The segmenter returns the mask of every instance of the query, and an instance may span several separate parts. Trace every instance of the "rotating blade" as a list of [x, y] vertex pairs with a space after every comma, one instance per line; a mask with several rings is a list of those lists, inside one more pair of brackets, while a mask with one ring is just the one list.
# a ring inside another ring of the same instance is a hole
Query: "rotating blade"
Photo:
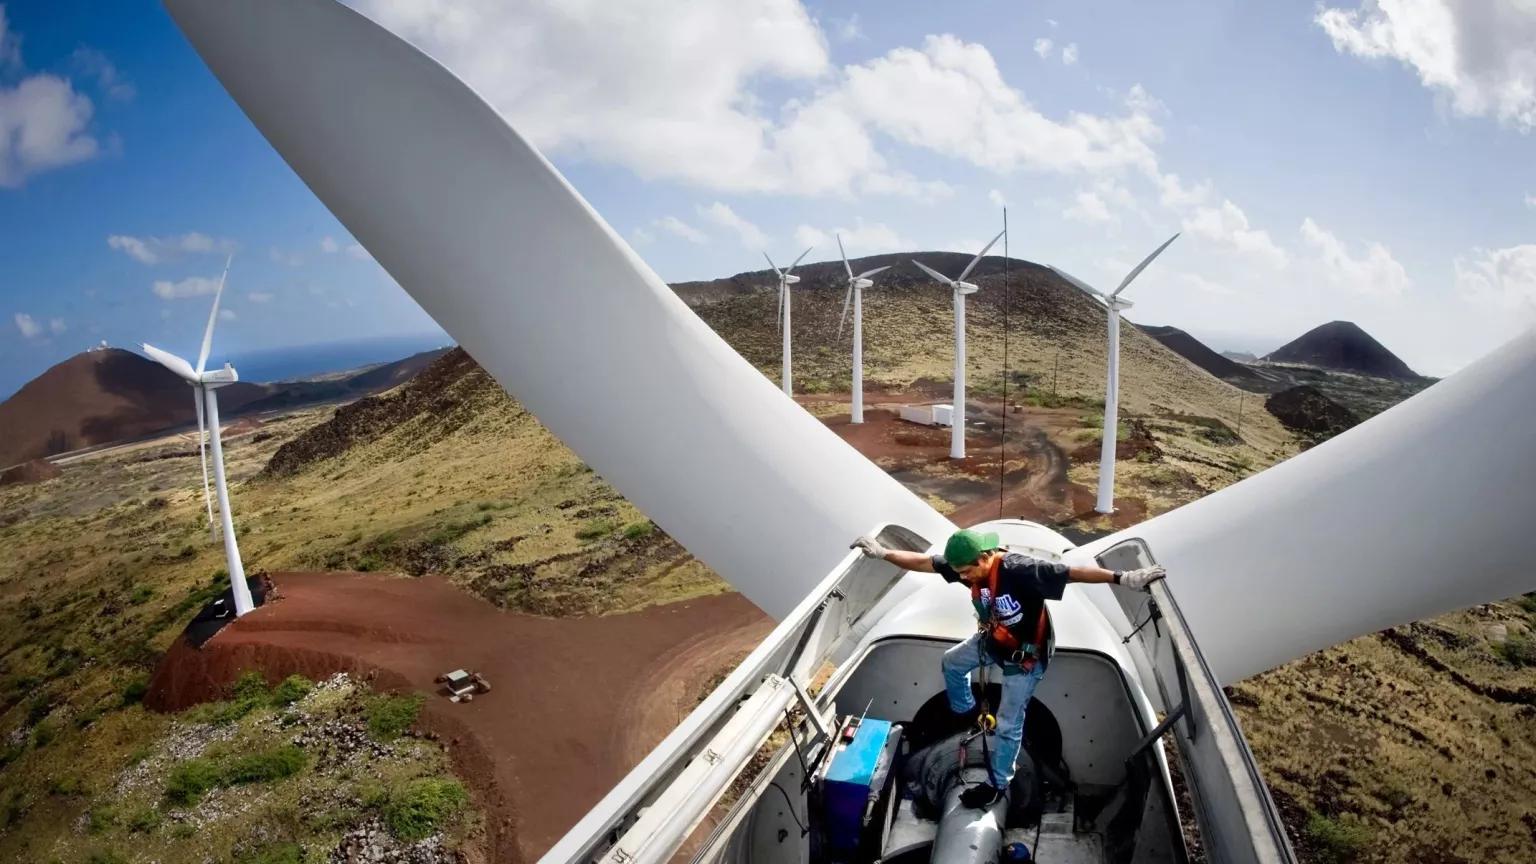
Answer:
[[948, 286], [953, 287], [955, 281], [939, 273], [914, 259], [912, 263], [936, 280]]
[[205, 330], [195, 370], [200, 379], [205, 369], [207, 359], [211, 350], [211, 343], [220, 303], [232, 258], [232, 254], [226, 259], [226, 264], [215, 294], [215, 298]]
[[964, 281], [980, 261], [987, 253], [1002, 237], [1005, 231], [1000, 231], [972, 260], [966, 267], [955, 281]]
[[1156, 249], [1128, 273], [1116, 289], [1110, 294], [1111, 298], [1117, 297], [1140, 273], [1174, 241], [1181, 235], [1176, 233]]
[[785, 275], [789, 275], [793, 270], [809, 253], [815, 247], [808, 247], [801, 255], [797, 257], [787, 270], [785, 271]]
[[866, 278], [884, 271], [890, 269], [891, 265], [885, 265], [857, 274], [856, 278]]
[[840, 339], [847, 316], [854, 289], [854, 282], [850, 277], [840, 319], [837, 338]]
[[190, 382], [195, 383], [199, 382], [199, 375], [185, 359], [145, 343], [141, 343], [141, 347], [151, 358], [179, 376]]
[[214, 516], [209, 476], [207, 454], [207, 440], [204, 403], [205, 390], [200, 384], [194, 387], [194, 395], [198, 428], [198, 436], [199, 450], [202, 472], [203, 486], [211, 539], [217, 539], [217, 528]]
[[852, 278], [853, 274], [849, 263], [839, 234], [834, 236], [836, 236], [839, 249], [842, 260], [845, 266], [845, 270], [848, 276]]
[[1094, 288], [1084, 281], [1076, 277], [1057, 267], [1051, 266], [1050, 270], [1067, 282], [1082, 291], [1102, 301], [1107, 299], [1103, 293]]

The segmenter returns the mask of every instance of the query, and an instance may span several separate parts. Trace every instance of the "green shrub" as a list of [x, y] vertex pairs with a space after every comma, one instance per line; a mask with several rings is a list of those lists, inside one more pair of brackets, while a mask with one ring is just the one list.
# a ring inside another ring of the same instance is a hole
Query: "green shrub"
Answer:
[[154, 831], [160, 826], [162, 819], [160, 812], [155, 807], [144, 807], [134, 812], [128, 819], [127, 824], [130, 830], [136, 833], [150, 833]]
[[284, 842], [262, 848], [236, 859], [241, 864], [301, 864], [304, 860], [302, 847], [296, 843]]
[[144, 585], [140, 585], [134, 589], [129, 598], [129, 603], [133, 605], [141, 605], [151, 599], [155, 592], [150, 586]]
[[1527, 667], [1536, 666], [1536, 639], [1524, 635], [1510, 634], [1505, 641], [1499, 648], [1499, 652], [1506, 662], [1517, 667]]
[[84, 860], [86, 864], [128, 864], [127, 859], [113, 848], [108, 847], [92, 850]]
[[622, 534], [625, 539], [638, 539], [647, 537], [654, 533], [655, 527], [653, 523], [648, 520], [642, 520], [630, 524], [624, 527]]
[[270, 781], [291, 776], [303, 768], [306, 761], [305, 753], [296, 746], [290, 745], [235, 758], [224, 767], [220, 777], [221, 785], [236, 785]]
[[104, 832], [117, 824], [118, 816], [114, 808], [107, 806], [100, 806], [89, 809], [87, 817], [87, 828], [89, 833], [98, 834]]
[[147, 693], [148, 679], [142, 676], [129, 681], [123, 688], [121, 692], [122, 701], [126, 705], [136, 704], [142, 701], [143, 697]]
[[457, 812], [463, 807], [467, 799], [464, 789], [457, 781], [422, 778], [399, 784], [391, 789], [383, 808], [383, 817], [391, 832], [398, 838], [409, 841], [424, 839], [434, 833], [443, 821]]
[[1310, 816], [1304, 830], [1317, 855], [1317, 860], [1326, 864], [1346, 864], [1353, 861], [1370, 844], [1371, 832], [1363, 825], [1351, 819], [1332, 819], [1313, 812]]
[[237, 680], [232, 689], [232, 696], [237, 701], [250, 699], [264, 702], [270, 694], [264, 678], [260, 673], [253, 670], [244, 672]]
[[275, 706], [288, 706], [304, 698], [313, 688], [313, 682], [301, 675], [290, 675], [276, 686], [271, 693], [271, 703]]
[[1536, 615], [1536, 591], [1522, 596], [1516, 602], [1527, 612]]
[[578, 539], [585, 540], [597, 539], [609, 535], [617, 529], [616, 523], [605, 519], [598, 519], [588, 522], [574, 534]]
[[67, 774], [54, 778], [50, 785], [50, 794], [69, 796], [80, 794], [82, 786], [79, 776], [74, 774]]
[[392, 741], [405, 732], [415, 722], [424, 699], [420, 694], [404, 694], [377, 696], [370, 700], [366, 710], [369, 730], [375, 739], [382, 742]]
[[34, 747], [39, 748], [45, 747], [57, 737], [58, 731], [55, 725], [50, 721], [45, 719], [37, 723], [33, 730], [32, 739]]
[[203, 793], [219, 785], [220, 772], [214, 761], [204, 758], [192, 758], [180, 763], [174, 767], [167, 778], [165, 798], [174, 804], [187, 805], [195, 803]]

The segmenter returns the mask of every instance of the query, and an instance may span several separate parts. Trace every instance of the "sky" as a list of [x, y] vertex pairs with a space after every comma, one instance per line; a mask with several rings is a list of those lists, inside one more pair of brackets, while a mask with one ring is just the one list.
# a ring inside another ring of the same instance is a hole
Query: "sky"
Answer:
[[[854, 256], [921, 249], [976, 250], [998, 229], [1007, 206], [1011, 255], [1059, 267], [1106, 288], [1172, 233], [1183, 234], [1128, 290], [1133, 322], [1179, 325], [1216, 348], [1264, 353], [1328, 320], [1355, 320], [1423, 374], [1448, 375], [1536, 323], [1536, 9], [1533, 0], [1333, 0], [1255, 4], [1236, 0], [888, 2], [593, 0], [357, 0], [350, 4], [452, 68], [539, 148], [659, 274], [669, 281], [725, 277], [814, 248], [807, 260], [836, 258], [835, 231]], [[0, 397], [69, 355], [99, 343], [135, 348], [141, 340], [193, 355], [222, 269], [233, 255], [213, 357], [286, 346], [436, 332], [436, 326], [310, 193], [229, 99], [159, 5], [141, 1], [7, 0], [0, 4]]]

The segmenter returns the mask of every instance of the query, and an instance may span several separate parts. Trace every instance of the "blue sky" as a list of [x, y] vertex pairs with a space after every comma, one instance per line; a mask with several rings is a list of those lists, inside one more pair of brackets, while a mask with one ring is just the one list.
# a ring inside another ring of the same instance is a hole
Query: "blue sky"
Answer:
[[[814, 242], [813, 260], [834, 256], [831, 232], [841, 229], [852, 253], [980, 246], [1009, 206], [1011, 253], [1108, 284], [1175, 230], [1184, 234], [1132, 288], [1132, 321], [1183, 326], [1217, 347], [1265, 352], [1314, 325], [1341, 317], [1359, 322], [1420, 371], [1446, 375], [1536, 322], [1536, 9], [1518, 0], [1430, 0], [1409, 6], [1354, 0], [1309, 3], [1167, 2], [800, 3], [795, 0], [742, 0], [681, 9], [655, 0], [585, 4], [361, 0], [355, 6], [452, 67], [538, 145], [665, 279], [711, 278], [760, 267], [762, 247], [787, 260]], [[250, 125], [155, 3], [8, 0], [0, 53], [0, 394], [99, 340], [124, 347], [145, 340], [191, 354], [225, 255], [235, 253], [215, 354], [434, 330], [435, 326], [328, 214]]]

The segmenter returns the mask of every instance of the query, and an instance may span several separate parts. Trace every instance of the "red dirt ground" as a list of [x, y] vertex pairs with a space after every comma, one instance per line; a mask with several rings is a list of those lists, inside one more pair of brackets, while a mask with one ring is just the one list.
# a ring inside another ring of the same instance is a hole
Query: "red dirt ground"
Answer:
[[438, 578], [405, 579], [371, 574], [274, 573], [279, 598], [227, 627], [198, 651], [179, 641], [167, 654], [150, 685], [145, 703], [158, 710], [175, 710], [217, 697], [245, 669], [260, 669], [272, 684], [293, 672], [319, 679], [339, 670], [374, 675], [376, 686], [436, 693], [435, 675], [460, 667], [485, 673], [494, 689], [469, 704], [452, 704], [438, 694], [429, 698], [419, 725], [449, 743], [457, 772], [472, 785], [487, 816], [491, 861], [510, 862], [536, 859], [693, 708], [709, 678], [738, 661], [767, 634], [773, 623], [740, 595], [715, 596], [609, 617], [553, 620], [502, 611]]

